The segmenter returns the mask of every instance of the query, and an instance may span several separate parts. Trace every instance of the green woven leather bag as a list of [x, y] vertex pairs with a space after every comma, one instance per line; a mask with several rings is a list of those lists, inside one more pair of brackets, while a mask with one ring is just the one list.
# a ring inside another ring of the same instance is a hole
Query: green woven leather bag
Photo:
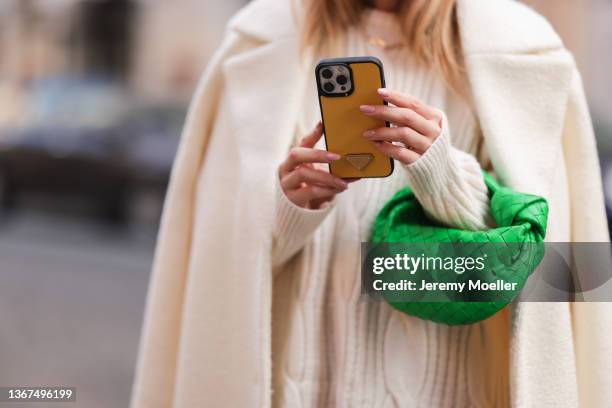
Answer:
[[[500, 185], [488, 174], [483, 175], [490, 194], [491, 211], [496, 227], [485, 231], [470, 231], [450, 228], [437, 224], [429, 218], [411, 190], [407, 188], [400, 190], [381, 210], [376, 219], [371, 240], [373, 244], [384, 243], [405, 243], [421, 245], [428, 256], [436, 256], [441, 245], [462, 247], [468, 245], [487, 254], [487, 267], [481, 271], [477, 271], [477, 278], [483, 282], [494, 282], [500, 279], [517, 284], [515, 290], [503, 292], [503, 296], [495, 297], [495, 301], [479, 301], [473, 297], [459, 301], [438, 298], [434, 301], [401, 301], [383, 292], [383, 297], [391, 306], [404, 313], [424, 319], [449, 325], [464, 325], [484, 320], [495, 314], [513, 301], [523, 288], [527, 279], [540, 263], [544, 253], [544, 240], [546, 232], [548, 212], [548, 204], [544, 198], [516, 192]], [[427, 274], [427, 279], [434, 282], [438, 279], [436, 273]], [[495, 243], [488, 246], [480, 244]]]

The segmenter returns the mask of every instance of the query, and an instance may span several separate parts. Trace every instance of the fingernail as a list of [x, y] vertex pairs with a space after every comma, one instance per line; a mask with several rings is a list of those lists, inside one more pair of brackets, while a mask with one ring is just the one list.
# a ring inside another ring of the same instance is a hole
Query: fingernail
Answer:
[[323, 125], [321, 121], [318, 121], [315, 127], [317, 129], [321, 129]]
[[339, 160], [341, 158], [340, 155], [333, 153], [327, 153], [326, 158], [331, 161]]
[[371, 130], [367, 130], [369, 131], [365, 131], [363, 134], [364, 137], [369, 138], [373, 137], [375, 134], [375, 132]]
[[372, 113], [376, 110], [375, 109], [373, 106], [369, 105], [361, 105], [360, 108], [361, 111], [365, 113]]
[[387, 97], [391, 94], [390, 93], [386, 88], [379, 88], [378, 91], [378, 93], [380, 96]]
[[336, 184], [340, 187], [345, 189], [348, 188], [348, 183], [340, 179], [336, 179]]

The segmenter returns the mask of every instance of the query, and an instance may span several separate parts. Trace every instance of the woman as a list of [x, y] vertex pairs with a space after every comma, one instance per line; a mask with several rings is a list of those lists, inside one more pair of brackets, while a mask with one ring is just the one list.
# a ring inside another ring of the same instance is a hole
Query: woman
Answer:
[[[603, 374], [612, 370], [612, 355], [603, 348], [612, 327], [612, 316], [602, 304], [520, 303], [479, 324], [452, 328], [408, 317], [379, 302], [368, 302], [359, 295], [360, 242], [367, 240], [374, 217], [386, 201], [403, 186], [410, 185], [430, 216], [453, 227], [484, 230], [489, 226], [488, 199], [480, 171], [493, 171], [505, 184], [517, 190], [545, 196], [551, 205], [548, 241], [608, 241], [594, 138], [578, 74], [572, 59], [548, 23], [527, 8], [510, 0], [405, 1], [307, 0], [295, 4], [281, 0], [257, 0], [233, 18], [225, 40], [199, 86], [187, 122], [168, 193], [149, 296], [133, 403], [135, 407], [254, 406], [309, 407], [348, 406], [602, 406], [612, 398]], [[362, 113], [394, 122], [393, 129], [375, 129], [363, 135], [397, 163], [391, 178], [347, 183], [319, 170], [318, 165], [339, 158], [322, 150], [318, 109], [312, 68], [320, 56], [376, 55], [383, 61], [389, 88], [378, 91], [392, 105], [388, 108], [362, 107]]]

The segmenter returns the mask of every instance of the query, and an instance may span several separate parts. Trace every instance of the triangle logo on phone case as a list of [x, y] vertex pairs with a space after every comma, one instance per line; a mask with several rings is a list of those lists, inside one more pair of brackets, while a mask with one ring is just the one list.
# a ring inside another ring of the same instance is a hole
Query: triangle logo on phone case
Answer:
[[364, 170], [372, 161], [374, 157], [373, 155], [368, 153], [362, 154], [349, 154], [345, 155], [345, 159], [354, 167], [358, 170]]

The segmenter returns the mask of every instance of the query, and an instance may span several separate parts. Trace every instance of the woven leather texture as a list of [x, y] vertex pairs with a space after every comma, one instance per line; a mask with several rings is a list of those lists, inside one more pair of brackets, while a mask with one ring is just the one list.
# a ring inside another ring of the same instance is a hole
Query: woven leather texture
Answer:
[[[523, 288], [527, 279], [542, 260], [548, 215], [548, 204], [544, 198], [517, 192], [499, 185], [490, 175], [484, 174], [485, 182], [489, 190], [491, 211], [497, 227], [484, 231], [469, 231], [451, 228], [435, 223], [427, 215], [409, 187], [400, 190], [382, 209], [376, 219], [371, 240], [372, 243], [402, 243], [419, 244], [428, 256], [437, 256], [441, 251], [438, 244], [451, 243], [458, 248], [465, 247], [469, 253], [458, 251], [465, 255], [487, 257], [486, 269], [472, 272], [471, 278], [492, 283], [499, 279], [517, 284], [515, 291], [505, 291], [494, 301], [480, 301], [474, 298], [458, 300], [436, 295], [434, 301], [398, 301], [391, 293], [382, 293], [384, 297], [391, 306], [410, 315], [448, 325], [463, 325], [485, 320], [501, 310], [513, 301]], [[431, 282], [437, 282], [439, 274], [426, 272], [426, 279]]]

